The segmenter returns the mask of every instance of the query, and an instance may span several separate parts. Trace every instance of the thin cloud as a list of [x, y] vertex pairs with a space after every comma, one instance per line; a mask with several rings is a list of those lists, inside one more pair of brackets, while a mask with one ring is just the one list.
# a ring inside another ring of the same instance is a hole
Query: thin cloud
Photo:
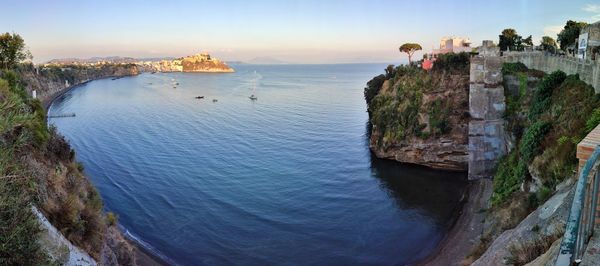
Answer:
[[600, 5], [596, 4], [587, 4], [581, 9], [584, 11], [591, 13], [593, 13], [591, 17], [591, 18], [593, 21], [600, 20]]
[[543, 32], [544, 36], [549, 36], [555, 38], [556, 38], [556, 36], [563, 28], [563, 26], [559, 25], [550, 25], [552, 26], [548, 26], [544, 27]]

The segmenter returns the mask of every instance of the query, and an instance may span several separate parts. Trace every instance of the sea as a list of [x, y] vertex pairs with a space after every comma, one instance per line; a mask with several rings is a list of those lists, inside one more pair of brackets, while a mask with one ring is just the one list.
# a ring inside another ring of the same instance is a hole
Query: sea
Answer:
[[369, 127], [363, 90], [371, 78], [384, 72], [385, 64], [279, 65], [260, 65], [234, 64], [235, 73], [146, 73], [137, 76], [93, 81], [72, 90], [55, 100], [48, 111], [52, 115], [75, 113], [75, 117], [48, 119], [68, 140], [85, 168], [86, 174], [101, 193], [106, 210], [117, 214], [119, 223], [128, 236], [152, 253], [173, 265], [404, 265], [418, 262], [432, 253], [447, 233], [460, 208], [460, 199], [466, 188], [466, 173], [440, 171], [376, 158], [369, 150]]

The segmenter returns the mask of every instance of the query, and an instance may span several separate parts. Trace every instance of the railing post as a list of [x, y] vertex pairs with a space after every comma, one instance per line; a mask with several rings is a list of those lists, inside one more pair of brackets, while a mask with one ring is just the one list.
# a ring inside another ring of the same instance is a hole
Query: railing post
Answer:
[[[598, 167], [597, 161], [600, 156], [600, 146], [596, 146], [591, 155], [587, 160], [584, 166], [579, 173], [579, 178], [577, 181], [573, 200], [566, 226], [565, 232], [555, 264], [561, 266], [568, 266], [577, 259], [579, 259], [584, 249], [584, 245], [587, 240], [588, 228], [588, 224], [582, 224], [583, 220], [589, 220], [589, 212], [595, 212], [595, 209], [591, 210], [590, 207], [595, 206], [595, 202], [590, 202], [590, 204], [586, 204], [586, 190], [590, 188], [588, 185], [588, 179], [593, 169]], [[593, 197], [597, 194], [597, 182], [595, 177], [593, 181], [593, 189], [589, 190]]]

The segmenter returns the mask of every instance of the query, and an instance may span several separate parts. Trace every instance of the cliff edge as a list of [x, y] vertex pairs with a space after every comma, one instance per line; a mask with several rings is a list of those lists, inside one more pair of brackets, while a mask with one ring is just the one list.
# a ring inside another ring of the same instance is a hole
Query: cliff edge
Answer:
[[369, 115], [369, 121], [371, 125], [370, 148], [377, 157], [427, 166], [433, 168], [447, 170], [463, 171], [467, 170], [468, 123], [469, 117], [468, 112], [469, 54], [447, 54], [440, 57], [436, 62], [433, 69], [429, 71], [413, 66], [387, 66], [385, 75], [380, 75], [369, 81], [365, 90], [365, 98], [367, 102]]

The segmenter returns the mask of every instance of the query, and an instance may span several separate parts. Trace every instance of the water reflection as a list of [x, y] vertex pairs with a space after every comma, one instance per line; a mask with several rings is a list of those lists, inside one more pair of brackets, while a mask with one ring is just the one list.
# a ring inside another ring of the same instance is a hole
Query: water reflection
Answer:
[[461, 195], [466, 191], [467, 178], [465, 172], [452, 172], [436, 170], [416, 165], [404, 164], [389, 160], [380, 159], [371, 154], [371, 164], [372, 174], [381, 181], [381, 186], [395, 201], [399, 208], [404, 209], [416, 209], [433, 216], [435, 221], [451, 222], [456, 214], [460, 204]]

